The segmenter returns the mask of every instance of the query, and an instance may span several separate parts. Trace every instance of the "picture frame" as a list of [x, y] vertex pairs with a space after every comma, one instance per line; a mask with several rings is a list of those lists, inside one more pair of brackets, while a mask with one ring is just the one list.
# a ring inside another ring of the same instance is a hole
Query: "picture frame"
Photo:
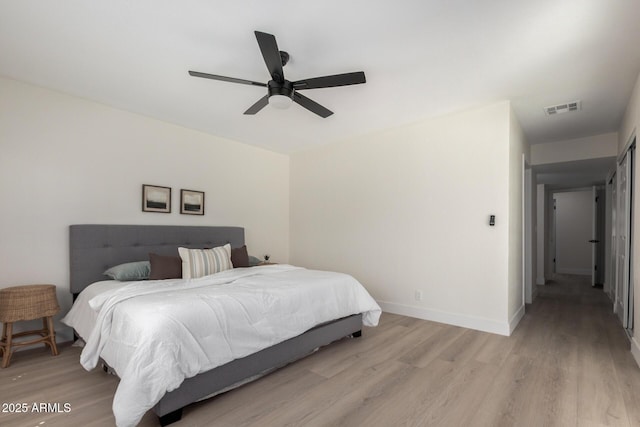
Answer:
[[146, 212], [171, 213], [171, 188], [162, 186], [143, 184], [142, 187], [142, 211]]
[[180, 214], [197, 215], [204, 215], [205, 209], [205, 193], [200, 191], [181, 189], [180, 206]]

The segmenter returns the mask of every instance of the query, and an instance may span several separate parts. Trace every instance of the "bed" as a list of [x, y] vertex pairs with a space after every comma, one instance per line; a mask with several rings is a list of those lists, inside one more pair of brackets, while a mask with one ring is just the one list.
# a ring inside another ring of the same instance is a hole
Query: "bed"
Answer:
[[[163, 426], [181, 419], [183, 408], [191, 403], [199, 401], [238, 386], [303, 357], [319, 348], [344, 337], [357, 337], [361, 335], [364, 315], [365, 324], [375, 325], [380, 314], [380, 309], [371, 298], [372, 303], [365, 301], [353, 313], [344, 311], [352, 308], [341, 308], [340, 315], [330, 314], [333, 318], [321, 322], [310, 315], [308, 322], [318, 322], [292, 336], [277, 342], [194, 375], [187, 374], [177, 388], [165, 391], [159, 400], [155, 399], [153, 409]], [[75, 301], [80, 293], [92, 283], [104, 281], [103, 271], [115, 265], [147, 259], [149, 253], [164, 255], [175, 255], [178, 247], [198, 249], [219, 247], [228, 244], [233, 248], [243, 247], [244, 243], [244, 229], [239, 227], [164, 226], [144, 225], [109, 225], [92, 224], [70, 226], [70, 289]], [[239, 294], [248, 286], [267, 286], [271, 288], [309, 275], [319, 280], [326, 274], [338, 275], [336, 273], [316, 272], [285, 265], [276, 265], [224, 272], [214, 276], [188, 281], [197, 292], [221, 292], [222, 287], [247, 299], [249, 294]], [[105, 354], [113, 359], [109, 352], [101, 353], [102, 349], [97, 347], [98, 340], [89, 338], [88, 347], [83, 350], [83, 366], [88, 357], [85, 352], [101, 357]], [[165, 286], [177, 295], [174, 286], [185, 286], [164, 281], [150, 292], [161, 292], [161, 287]], [[340, 275], [329, 279], [355, 280], [349, 276]], [[126, 289], [140, 288], [147, 285], [134, 283]], [[122, 302], [111, 296], [124, 308], [129, 301]], [[114, 400], [114, 412], [117, 422], [116, 406], [117, 391]], [[120, 425], [131, 425], [132, 417]], [[223, 286], [210, 286], [212, 281]], [[211, 319], [211, 325], [221, 320]], [[191, 292], [180, 288], [181, 293]], [[323, 306], [320, 311], [327, 311]], [[121, 386], [126, 380], [121, 379]], [[326, 287], [335, 286], [329, 283]]]

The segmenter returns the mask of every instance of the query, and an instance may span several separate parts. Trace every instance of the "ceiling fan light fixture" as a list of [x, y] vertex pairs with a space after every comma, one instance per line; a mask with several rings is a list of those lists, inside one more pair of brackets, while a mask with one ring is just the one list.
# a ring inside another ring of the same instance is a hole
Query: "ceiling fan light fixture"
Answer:
[[282, 109], [287, 109], [293, 102], [293, 94], [294, 92], [292, 82], [285, 80], [282, 82], [277, 82], [273, 80], [268, 83], [268, 94], [269, 96], [268, 103], [275, 108]]
[[293, 101], [291, 97], [284, 95], [276, 94], [270, 96], [268, 102], [269, 100], [269, 105], [275, 108], [280, 109], [285, 109], [289, 108]]

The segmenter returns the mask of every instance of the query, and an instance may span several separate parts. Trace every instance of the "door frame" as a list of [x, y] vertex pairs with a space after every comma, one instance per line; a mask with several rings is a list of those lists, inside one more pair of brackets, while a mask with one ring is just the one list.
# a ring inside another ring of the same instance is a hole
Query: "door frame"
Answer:
[[533, 288], [534, 261], [533, 222], [534, 216], [532, 211], [534, 204], [532, 199], [533, 195], [533, 188], [534, 180], [533, 171], [529, 163], [523, 155], [522, 206], [522, 280], [523, 284], [522, 295], [522, 304], [532, 303], [535, 296]]

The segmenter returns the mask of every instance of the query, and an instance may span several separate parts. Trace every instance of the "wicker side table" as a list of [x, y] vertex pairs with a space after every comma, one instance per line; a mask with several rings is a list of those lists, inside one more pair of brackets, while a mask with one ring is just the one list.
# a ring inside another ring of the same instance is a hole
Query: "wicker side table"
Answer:
[[[0, 322], [4, 323], [0, 342], [0, 351], [3, 355], [1, 367], [5, 368], [9, 366], [13, 348], [23, 346], [42, 343], [50, 347], [53, 355], [58, 355], [52, 317], [60, 310], [56, 295], [56, 287], [52, 285], [24, 285], [0, 289]], [[13, 334], [13, 323], [17, 321], [34, 320], [42, 317], [43, 329], [26, 331]], [[40, 337], [31, 340], [14, 342], [13, 339], [17, 337], [29, 336], [36, 335]]]

